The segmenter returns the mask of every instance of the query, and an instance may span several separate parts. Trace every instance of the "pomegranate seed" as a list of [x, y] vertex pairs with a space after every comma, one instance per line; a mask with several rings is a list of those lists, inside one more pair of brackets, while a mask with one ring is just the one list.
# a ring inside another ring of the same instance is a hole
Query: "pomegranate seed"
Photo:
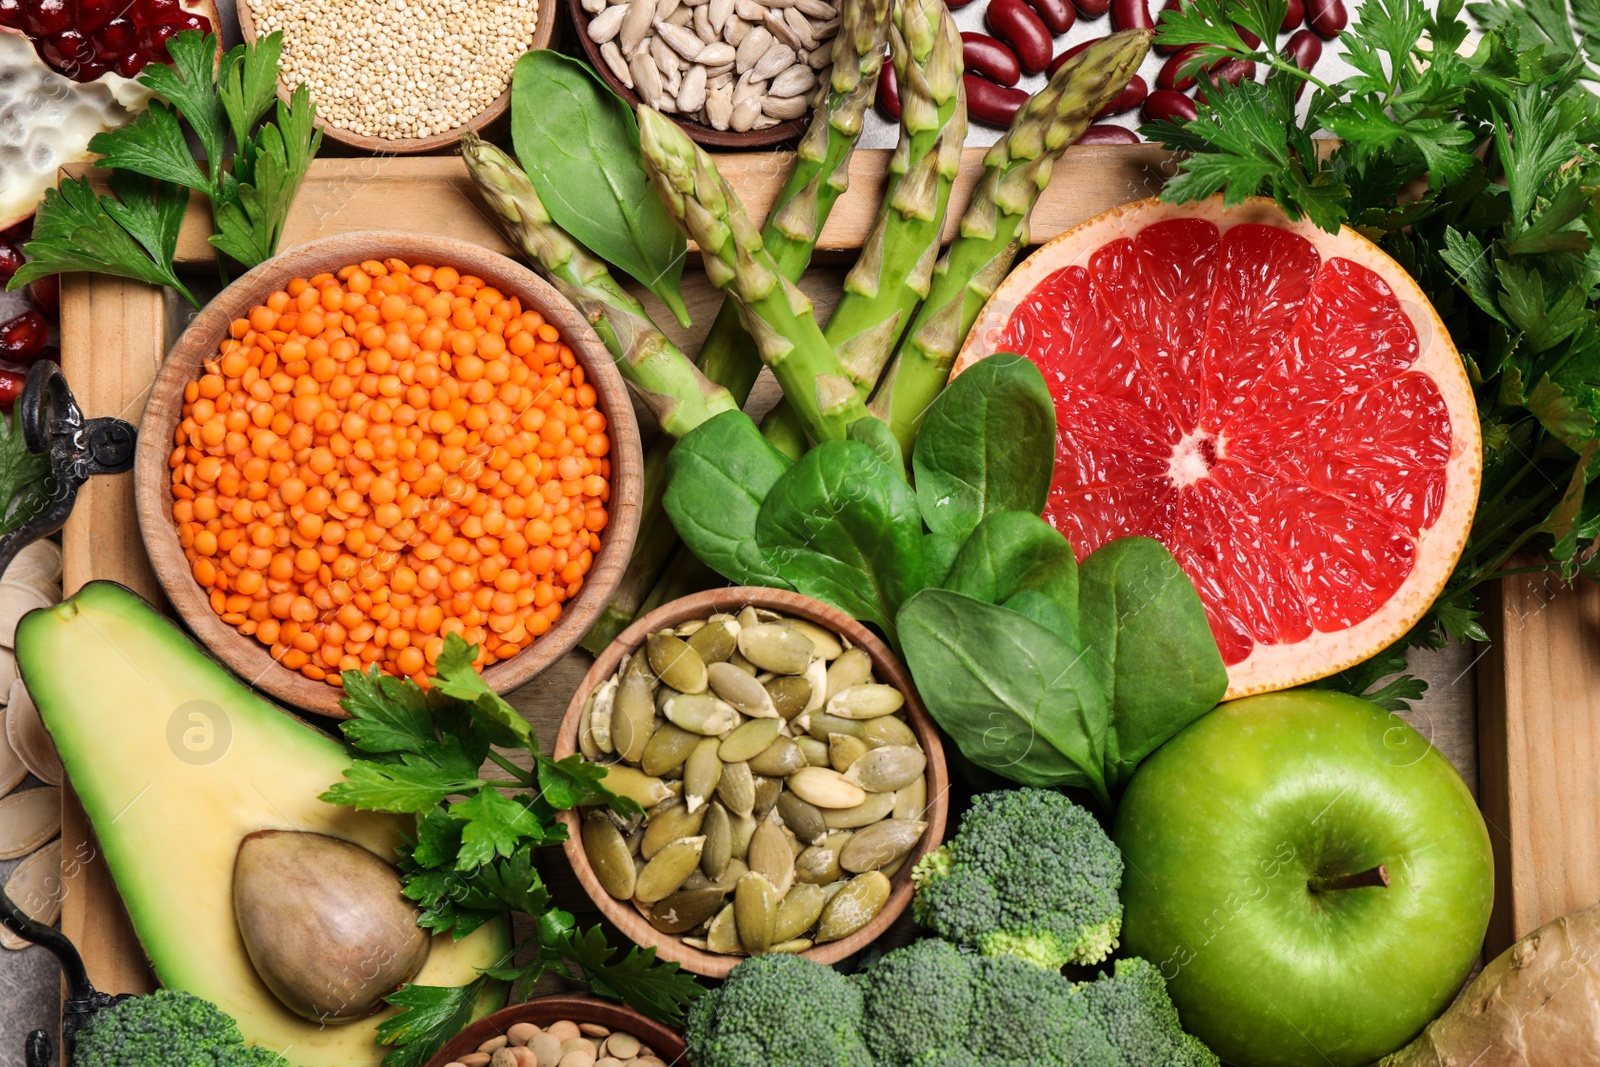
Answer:
[[24, 18], [21, 0], [0, 0], [0, 26], [15, 29], [22, 29]]
[[185, 14], [178, 21], [181, 30], [186, 31], [193, 30], [208, 34], [212, 28], [209, 20], [201, 16], [193, 14]]
[[112, 62], [135, 51], [137, 47], [138, 30], [131, 21], [119, 16], [94, 32], [92, 39], [97, 56], [104, 62]]
[[173, 23], [162, 23], [143, 26], [139, 31], [137, 53], [147, 62], [166, 62], [169, 58], [166, 46], [166, 42], [179, 31], [180, 27]]
[[19, 245], [31, 239], [34, 220], [30, 217], [0, 232], [0, 241], [8, 242]]
[[22, 395], [26, 379], [26, 373], [21, 370], [0, 367], [0, 409], [9, 414], [18, 398]]
[[28, 293], [36, 309], [52, 319], [59, 317], [60, 305], [60, 280], [58, 275], [49, 275], [37, 279], [28, 285]]
[[156, 23], [176, 20], [183, 12], [177, 0], [139, 0], [130, 10], [134, 22], [142, 27]]
[[0, 241], [0, 286], [7, 284], [24, 263], [25, 259], [21, 249], [15, 244], [8, 241]]
[[107, 24], [119, 13], [124, 0], [77, 0], [75, 24], [76, 28], [86, 33], [91, 33]]
[[133, 78], [147, 65], [144, 57], [136, 52], [130, 52], [117, 58], [114, 62], [111, 69], [115, 71], [119, 76], [126, 78]]
[[40, 357], [48, 342], [49, 324], [43, 315], [37, 310], [29, 310], [0, 325], [0, 358], [26, 367]]
[[24, 17], [23, 27], [28, 34], [36, 38], [50, 37], [70, 28], [71, 18], [66, 0], [39, 0], [36, 4], [30, 5]]
[[93, 58], [93, 49], [88, 38], [81, 31], [70, 29], [53, 36], [42, 42], [47, 61], [54, 66], [76, 69], [79, 65]]

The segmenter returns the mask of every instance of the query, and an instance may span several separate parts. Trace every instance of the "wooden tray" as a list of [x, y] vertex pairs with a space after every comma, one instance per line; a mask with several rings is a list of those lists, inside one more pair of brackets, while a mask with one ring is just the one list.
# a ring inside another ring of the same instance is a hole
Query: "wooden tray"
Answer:
[[[1600, 589], [1540, 596], [1537, 585], [1513, 584], [1495, 610], [1506, 615], [1493, 653], [1479, 666], [1483, 698], [1483, 804], [1498, 847], [1501, 887], [1489, 951], [1557, 914], [1600, 899], [1600, 775]], [[459, 237], [510, 253], [457, 157], [316, 160], [289, 217], [282, 247], [337, 233], [398, 227]], [[148, 386], [186, 315], [175, 294], [112, 278], [70, 274], [63, 283], [62, 344], [64, 369], [87, 415], [139, 420]], [[80, 946], [96, 987], [111, 992], [148, 990], [152, 980], [81, 810], [68, 789], [64, 801], [65, 893], [62, 928]], [[1173, 169], [1170, 155], [1143, 144], [1069, 149], [1033, 216], [1032, 235], [1041, 242], [1108, 208], [1154, 194]], [[96, 478], [84, 489], [64, 533], [66, 593], [95, 577], [117, 580], [157, 603], [162, 599], [135, 527], [131, 477]], [[878, 208], [889, 152], [860, 151], [851, 163], [851, 190], [837, 204], [819, 243], [819, 268], [808, 272], [804, 286], [825, 312], [833, 307], [850, 250], [860, 247]], [[564, 708], [592, 659], [579, 650], [510, 698], [532, 720], [548, 752]], [[754, 216], [765, 215], [790, 163], [783, 153], [726, 156], [718, 161]], [[1470, 701], [1430, 698], [1434, 742], [1472, 778], [1477, 755]], [[653, 297], [644, 297], [669, 335], [693, 353], [721, 302], [694, 262], [684, 272], [683, 292], [696, 326], [681, 331]], [[194, 201], [178, 244], [177, 261], [191, 271], [212, 271], [207, 218]], [[982, 150], [968, 150], [952, 199], [948, 238], [981, 172]], [[1563, 773], [1553, 772], [1557, 745], [1563, 750]]]

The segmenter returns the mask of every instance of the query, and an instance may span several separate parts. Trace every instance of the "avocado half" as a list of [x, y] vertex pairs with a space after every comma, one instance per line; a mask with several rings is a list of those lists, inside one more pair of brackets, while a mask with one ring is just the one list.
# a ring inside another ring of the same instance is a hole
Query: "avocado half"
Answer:
[[[257, 696], [135, 593], [115, 583], [96, 581], [59, 605], [27, 614], [16, 629], [16, 654], [19, 667], [93, 828], [141, 944], [161, 985], [200, 995], [236, 1019], [247, 1041], [277, 1051], [301, 1067], [361, 1067], [378, 1064], [388, 1049], [374, 1044], [376, 1028], [394, 1009], [343, 1025], [320, 1026], [288, 1011], [257, 975], [236, 925], [232, 884], [236, 853], [246, 835], [270, 829], [312, 832], [350, 841], [392, 862], [403, 834], [414, 830], [412, 818], [333, 806], [317, 799], [352, 762], [340, 743]], [[416, 983], [437, 986], [465, 985], [502, 958], [510, 946], [506, 924], [496, 921], [460, 941], [437, 935]], [[503, 1002], [503, 988], [490, 988], [478, 1010], [487, 1014]]]

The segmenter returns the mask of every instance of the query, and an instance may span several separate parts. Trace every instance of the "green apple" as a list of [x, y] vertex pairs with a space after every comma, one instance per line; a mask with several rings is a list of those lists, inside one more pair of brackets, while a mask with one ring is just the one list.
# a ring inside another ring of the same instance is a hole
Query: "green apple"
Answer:
[[1113, 836], [1125, 855], [1123, 947], [1159, 965], [1186, 1028], [1235, 1067], [1357, 1067], [1403, 1046], [1450, 1003], [1478, 956], [1493, 901], [1493, 869], [1488, 831], [1473, 798], [1449, 762], [1404, 721], [1359, 698], [1304, 689], [1243, 699], [1222, 705], [1181, 732], [1139, 767], [1119, 807]]

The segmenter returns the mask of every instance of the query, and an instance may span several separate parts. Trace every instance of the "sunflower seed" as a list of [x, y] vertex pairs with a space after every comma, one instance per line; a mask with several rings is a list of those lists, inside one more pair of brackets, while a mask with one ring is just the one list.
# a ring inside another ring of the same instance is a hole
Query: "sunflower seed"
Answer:
[[[657, 0], [654, 16], [655, 20], [662, 21], [671, 17], [680, 6], [681, 0]], [[680, 632], [679, 636], [689, 636]]]
[[[775, 41], [765, 51], [751, 69], [755, 77], [762, 79], [770, 79], [794, 63], [796, 54], [793, 46]], [[786, 630], [805, 642], [808, 663], [810, 658], [809, 640], [797, 632], [785, 626]], [[805, 668], [803, 663], [796, 669], [778, 673], [798, 673]], [[749, 657], [760, 665], [760, 660]], [[749, 652], [745, 650], [747, 657]]]
[[791, 792], [786, 791], [779, 796], [775, 805], [779, 815], [798, 840], [813, 845], [827, 834], [828, 828], [820, 810]]
[[648, 862], [663, 848], [675, 841], [701, 834], [704, 812], [674, 801], [670, 806], [659, 806], [649, 820], [641, 843], [640, 856]]
[[719, 36], [723, 31], [734, 6], [733, 0], [710, 0], [708, 7], [709, 16], [712, 27]]
[[[718, 41], [704, 45], [694, 60], [710, 68], [721, 66], [736, 62], [736, 48], [724, 41]], [[732, 640], [730, 634], [729, 653], [732, 649]]]
[[904, 705], [904, 696], [894, 687], [881, 684], [870, 683], [853, 686], [827, 699], [826, 708], [829, 714], [849, 719], [862, 720], [895, 713]]
[[[793, 97], [808, 93], [816, 86], [816, 77], [809, 67], [797, 64], [779, 73], [769, 85], [768, 92], [777, 97]], [[824, 661], [828, 658], [819, 651], [817, 656]]]
[[716, 789], [722, 776], [724, 764], [717, 754], [721, 742], [715, 736], [702, 738], [685, 762], [684, 780], [685, 802], [691, 812], [699, 809]]
[[600, 809], [591, 809], [584, 814], [581, 826], [581, 839], [586, 857], [600, 884], [611, 897], [625, 900], [633, 897], [636, 879], [636, 869], [623, 836], [608, 816]]
[[699, 836], [676, 840], [662, 849], [640, 870], [635, 888], [635, 899], [649, 903], [654, 903], [677, 891], [699, 864], [706, 838]]
[[[632, 59], [635, 55], [635, 50], [645, 39], [655, 15], [656, 0], [630, 0], [620, 23], [618, 43], [624, 54]], [[633, 71], [636, 81], [639, 73], [635, 68]]]
[[837, 8], [824, 0], [795, 0], [794, 8], [803, 14], [812, 18], [823, 19], [834, 18], [837, 14]]
[[927, 826], [926, 822], [889, 818], [861, 829], [840, 853], [840, 865], [847, 871], [858, 873], [885, 867], [906, 855], [920, 839]]
[[732, 114], [731, 94], [722, 85], [708, 90], [705, 106], [707, 121], [715, 130], [727, 130]]
[[701, 735], [689, 732], [671, 723], [663, 723], [651, 734], [640, 758], [640, 768], [646, 775], [663, 776], [682, 766], [690, 754], [702, 739]]
[[605, 9], [590, 20], [587, 30], [589, 38], [597, 44], [607, 43], [617, 36], [628, 13], [631, 8], [619, 6]]
[[739, 940], [745, 951], [752, 955], [764, 954], [772, 945], [778, 907], [778, 895], [775, 888], [765, 876], [752, 870], [741, 878], [734, 892], [734, 913]]
[[855, 783], [870, 792], [891, 792], [901, 789], [922, 776], [927, 763], [926, 755], [917, 747], [890, 745], [863, 752], [845, 772], [846, 779]]
[[606, 0], [582, 0], [581, 6], [587, 15], [593, 16], [602, 12], [607, 9], [607, 4]]
[[805, 59], [808, 66], [819, 72], [824, 71], [832, 62], [832, 46], [825, 41], [820, 45], [806, 54]]
[[701, 40], [699, 36], [691, 30], [658, 20], [654, 25], [658, 38], [684, 59], [693, 61], [707, 42]]
[[873, 793], [866, 795], [866, 799], [855, 807], [836, 809], [827, 809], [823, 811], [824, 820], [831, 829], [855, 829], [872, 824], [888, 816], [893, 809], [895, 793]]
[[[786, 737], [777, 737], [768, 747], [749, 760], [752, 772], [771, 777], [786, 777], [805, 766], [807, 762], [804, 753], [794, 739]], [[752, 720], [752, 722], [769, 721], [773, 720]]]
[[757, 0], [734, 0], [733, 9], [739, 18], [758, 24], [764, 20], [766, 13], [766, 7]]
[[692, 24], [695, 33], [703, 43], [708, 44], [718, 40], [718, 32], [712, 28], [710, 12], [707, 5], [694, 8]]
[[664, 87], [671, 93], [671, 83], [681, 76], [681, 63], [677, 55], [663, 35], [650, 38], [648, 46], [652, 58], [662, 75]]
[[763, 24], [773, 35], [776, 41], [792, 49], [799, 49], [801, 45], [801, 40], [789, 24], [783, 10], [772, 10], [767, 13]]
[[830, 768], [806, 767], [787, 778], [788, 789], [807, 802], [821, 809], [850, 809], [862, 804], [868, 796], [861, 787], [845, 780], [843, 776]]
[[663, 21], [679, 27], [688, 27], [692, 19], [692, 15], [693, 9], [688, 6], [681, 6]]
[[[772, 34], [763, 26], [756, 26], [749, 33], [736, 47], [736, 69], [741, 73], [750, 69], [762, 58], [773, 42]], [[743, 635], [744, 622], [741, 618], [741, 639]]]
[[[635, 90], [646, 104], [658, 110], [663, 102], [663, 89], [660, 72], [646, 49], [630, 53], [629, 67], [634, 79]], [[632, 0], [635, 5], [646, 2], [646, 0]]]
[[735, 15], [729, 17], [723, 29], [723, 40], [736, 48], [748, 37], [754, 27], [747, 21]]
[[794, 885], [781, 899], [775, 923], [774, 939], [777, 943], [797, 938], [811, 929], [820, 916], [825, 903], [823, 893], [819, 885], [802, 882]]
[[721, 735], [737, 726], [741, 719], [739, 713], [729, 705], [709, 694], [699, 693], [687, 695], [681, 694], [669, 697], [663, 708], [663, 713], [669, 721], [690, 732], [708, 736]]

